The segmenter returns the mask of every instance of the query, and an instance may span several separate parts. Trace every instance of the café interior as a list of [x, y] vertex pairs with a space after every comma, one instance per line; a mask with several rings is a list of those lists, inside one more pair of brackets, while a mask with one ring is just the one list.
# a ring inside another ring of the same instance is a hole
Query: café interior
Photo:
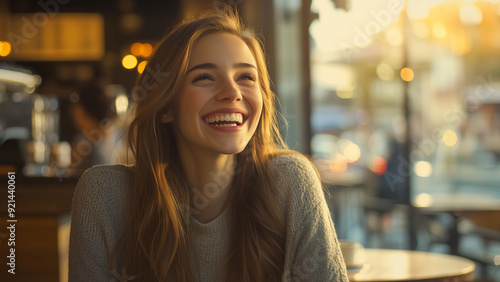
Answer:
[[[155, 46], [168, 29], [185, 18], [226, 3], [237, 8], [244, 23], [260, 34], [266, 54], [273, 90], [277, 96], [281, 132], [290, 148], [309, 156], [319, 173], [325, 190], [325, 196], [343, 252], [351, 281], [500, 281], [500, 0], [154, 0], [150, 1], [128, 0], [99, 1], [95, 0], [0, 0], [0, 175], [1, 179], [0, 232], [1, 281], [67, 281], [71, 202], [78, 179], [92, 165], [127, 163], [127, 148], [124, 134], [134, 105], [135, 81], [144, 70]], [[8, 240], [12, 235], [7, 227], [13, 219], [7, 203], [13, 193], [8, 178], [15, 174], [16, 270], [14, 280], [8, 272]]]

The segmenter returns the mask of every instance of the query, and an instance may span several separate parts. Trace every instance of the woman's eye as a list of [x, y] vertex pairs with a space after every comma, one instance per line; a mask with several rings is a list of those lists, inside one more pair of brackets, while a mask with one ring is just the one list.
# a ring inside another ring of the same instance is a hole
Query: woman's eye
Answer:
[[195, 82], [199, 81], [208, 80], [212, 81], [214, 80], [212, 76], [208, 74], [199, 74], [201, 75], [197, 75], [193, 80], [193, 82]]
[[246, 73], [240, 76], [240, 80], [248, 80], [255, 81], [255, 79], [253, 75], [249, 73]]

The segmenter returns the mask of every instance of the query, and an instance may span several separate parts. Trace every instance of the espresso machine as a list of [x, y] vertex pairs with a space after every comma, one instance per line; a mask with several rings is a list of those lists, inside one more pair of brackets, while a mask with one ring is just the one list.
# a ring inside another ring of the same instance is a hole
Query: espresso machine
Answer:
[[71, 148], [69, 144], [59, 142], [59, 103], [57, 98], [36, 94], [36, 88], [41, 82], [41, 77], [23, 69], [0, 66], [0, 171], [13, 170], [26, 176], [54, 176], [70, 163]]

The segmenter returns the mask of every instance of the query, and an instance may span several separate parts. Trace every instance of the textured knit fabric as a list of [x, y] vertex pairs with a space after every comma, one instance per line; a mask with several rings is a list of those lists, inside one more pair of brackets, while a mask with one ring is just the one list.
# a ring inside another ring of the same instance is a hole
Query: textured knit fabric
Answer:
[[[348, 281], [345, 267], [339, 245], [320, 182], [315, 171], [309, 161], [299, 155], [283, 155], [272, 159], [277, 171], [276, 178], [284, 180], [279, 182], [287, 195], [278, 202], [286, 220], [286, 246], [285, 269], [282, 281]], [[128, 192], [132, 177], [132, 172], [128, 167], [117, 165], [103, 165], [93, 167], [85, 172], [78, 184], [73, 201], [69, 262], [69, 282], [92, 281], [133, 281], [130, 273], [117, 262], [111, 270], [108, 266], [108, 257], [125, 229], [125, 212]], [[189, 224], [194, 239], [191, 257], [191, 265], [196, 281], [201, 282], [221, 281], [221, 266], [228, 252], [229, 228], [226, 213], [222, 212], [217, 218], [206, 224], [201, 223], [191, 217]]]

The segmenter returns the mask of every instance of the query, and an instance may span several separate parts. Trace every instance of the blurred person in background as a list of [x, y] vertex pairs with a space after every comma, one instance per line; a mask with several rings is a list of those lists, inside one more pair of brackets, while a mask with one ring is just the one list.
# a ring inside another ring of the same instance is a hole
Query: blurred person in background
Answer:
[[71, 94], [70, 100], [73, 102], [71, 111], [74, 122], [79, 132], [77, 134], [72, 143], [72, 161], [71, 168], [78, 174], [91, 167], [98, 164], [113, 164], [118, 162], [117, 154], [118, 136], [114, 121], [116, 115], [113, 109], [113, 101], [105, 93], [104, 88], [97, 83], [90, 83], [85, 85], [76, 93]]

